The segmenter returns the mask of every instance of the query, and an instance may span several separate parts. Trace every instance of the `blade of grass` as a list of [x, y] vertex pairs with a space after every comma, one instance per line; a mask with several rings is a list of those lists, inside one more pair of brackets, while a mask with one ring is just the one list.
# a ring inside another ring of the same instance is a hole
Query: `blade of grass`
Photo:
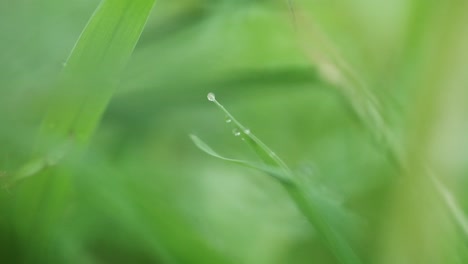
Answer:
[[[46, 160], [48, 153], [58, 145], [71, 138], [79, 147], [87, 144], [112, 96], [114, 90], [119, 80], [120, 73], [124, 68], [134, 49], [154, 4], [156, 0], [139, 0], [135, 1], [125, 0], [104, 0], [100, 4], [86, 26], [69, 57], [57, 85], [50, 91], [47, 111], [42, 122], [32, 160]], [[21, 173], [16, 178], [26, 178], [36, 174], [31, 171], [27, 174]]]
[[190, 135], [191, 139], [198, 148], [208, 154], [219, 159], [223, 160], [240, 165], [250, 168], [256, 169], [265, 173], [275, 178], [281, 182], [285, 184], [293, 184], [292, 180], [286, 177], [282, 171], [274, 167], [258, 163], [255, 163], [247, 161], [228, 158], [222, 156], [217, 153], [209, 146], [195, 135]]
[[[409, 38], [406, 54], [414, 65], [412, 69], [413, 76], [409, 85], [414, 91], [406, 127], [405, 157], [408, 167], [404, 188], [394, 190], [394, 216], [409, 212], [410, 217], [392, 219], [386, 227], [389, 232], [383, 254], [384, 263], [391, 263], [395, 259], [400, 259], [402, 263], [455, 263], [454, 258], [460, 263], [466, 263], [462, 259], [466, 257], [467, 222], [466, 217], [455, 198], [456, 182], [455, 177], [463, 175], [464, 162], [457, 157], [466, 154], [462, 144], [466, 139], [466, 130], [458, 125], [466, 121], [466, 104], [467, 92], [465, 86], [466, 82], [467, 56], [465, 49], [468, 40], [466, 26], [467, 21], [465, 15], [468, 7], [466, 3], [455, 5], [451, 1], [441, 4], [429, 3], [425, 1], [414, 1], [412, 26], [408, 32]], [[412, 230], [411, 239], [407, 240], [408, 230]], [[424, 247], [414, 246], [424, 242]]]
[[[59, 168], [45, 171], [51, 158], [54, 163], [61, 159], [67, 153], [59, 152], [60, 155], [55, 155], [53, 150], [71, 138], [74, 147], [83, 147], [88, 144], [89, 140], [99, 121], [112, 95], [118, 81], [121, 72], [130, 57], [139, 38], [154, 4], [156, 0], [103, 0], [88, 22], [68, 59], [58, 82], [48, 95], [47, 110], [41, 126], [31, 162], [26, 164], [16, 175], [15, 180], [31, 178], [15, 189], [18, 199], [15, 205], [16, 219], [20, 219], [22, 223], [17, 226], [19, 234], [32, 244], [43, 245], [39, 252], [25, 252], [25, 258], [31, 262], [54, 262], [49, 258], [54, 254], [50, 254], [54, 247], [52, 241], [55, 234], [54, 229], [66, 212], [71, 192], [70, 187], [71, 180], [68, 172]], [[27, 219], [22, 215], [31, 215]], [[68, 155], [73, 150], [67, 149]]]
[[[321, 238], [325, 241], [330, 250], [341, 263], [346, 264], [357, 264], [362, 263], [360, 258], [346, 239], [327, 219], [327, 212], [323, 209], [328, 207], [322, 205], [323, 201], [320, 201], [309, 188], [312, 187], [302, 182], [300, 178], [296, 177], [282, 159], [274, 153], [271, 149], [244, 126], [222, 105], [217, 101], [214, 94], [210, 93], [208, 96], [208, 100], [215, 103], [225, 114], [229, 123], [233, 125], [234, 129], [234, 135], [242, 137], [243, 141], [249, 145], [269, 168], [270, 166], [282, 172], [283, 177], [289, 181], [280, 181], [287, 192], [298, 208], [308, 220], [316, 229]], [[229, 159], [220, 156], [204, 143], [200, 142], [197, 137], [191, 136], [195, 144], [201, 149], [212, 156], [246, 166], [252, 167], [249, 162]], [[264, 172], [268, 172], [263, 169], [253, 166]], [[273, 178], [278, 180], [278, 176]]]
[[[304, 45], [304, 50], [309, 54], [324, 78], [338, 90], [340, 91], [363, 126], [370, 132], [375, 143], [383, 148], [388, 158], [400, 171], [402, 175], [408, 175], [409, 165], [404, 154], [404, 148], [395, 135], [385, 117], [382, 105], [378, 98], [369, 88], [366, 82], [340, 54], [337, 49], [325, 34], [313, 24], [307, 23], [301, 13], [294, 11], [290, 11], [290, 15], [297, 28], [299, 38], [306, 39], [308, 34], [312, 33], [316, 43], [314, 47]], [[430, 180], [438, 194], [449, 210], [455, 222], [461, 229], [467, 238], [468, 234], [465, 227], [468, 220], [460, 206], [453, 196], [448, 200], [446, 193], [449, 189], [440, 180], [436, 181]], [[432, 172], [428, 172], [431, 178], [440, 178]], [[305, 24], [311, 28], [305, 28]], [[310, 41], [302, 41], [304, 42], [311, 43]], [[417, 35], [414, 31], [413, 35]]]
[[292, 172], [284, 162], [265, 144], [254, 135], [249, 129], [245, 127], [233, 116], [230, 113], [226, 108], [217, 101], [214, 94], [210, 93], [208, 96], [208, 100], [214, 102], [226, 115], [237, 131], [238, 135], [242, 135], [244, 140], [253, 148], [256, 153], [266, 164], [276, 166], [283, 170], [283, 173], [289, 177], [287, 178], [292, 178]]
[[71, 134], [76, 138], [77, 142], [86, 143], [96, 126], [113, 93], [121, 72], [130, 57], [139, 38], [154, 4], [156, 0], [104, 0], [98, 7], [80, 37], [66, 63], [61, 80], [52, 92], [50, 105], [42, 126], [42, 134], [62, 137]]

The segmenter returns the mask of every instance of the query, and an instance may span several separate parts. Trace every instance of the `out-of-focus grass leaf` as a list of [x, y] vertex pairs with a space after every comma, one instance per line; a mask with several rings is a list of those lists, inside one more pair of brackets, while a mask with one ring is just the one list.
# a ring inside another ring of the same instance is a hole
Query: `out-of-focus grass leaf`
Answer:
[[[103, 0], [89, 21], [75, 46], [66, 63], [58, 84], [49, 93], [47, 110], [37, 142], [36, 159], [44, 159], [51, 148], [68, 138], [82, 144], [86, 144], [108, 103], [119, 80], [120, 73], [126, 64], [135, 47], [154, 4], [156, 0], [141, 0], [135, 1], [117, 0], [113, 1]], [[29, 172], [19, 178], [31, 177], [34, 173]]]
[[[339, 89], [345, 99], [351, 107], [362, 124], [371, 134], [379, 146], [385, 151], [387, 156], [394, 166], [398, 168], [402, 174], [408, 174], [408, 168], [409, 164], [405, 159], [404, 147], [400, 143], [394, 130], [389, 123], [386, 112], [380, 99], [370, 87], [371, 80], [365, 78], [366, 75], [358, 71], [359, 67], [351, 64], [345, 57], [341, 55], [341, 50], [336, 47], [331, 41], [329, 36], [322, 33], [319, 28], [314, 31], [309, 29], [317, 26], [307, 20], [303, 20], [299, 24], [302, 28], [301, 30], [302, 34], [310, 34], [307, 38], [314, 37], [320, 40], [319, 44], [309, 45], [305, 49], [312, 53], [312, 60], [321, 72], [324, 79], [333, 84]], [[437, 41], [427, 41], [423, 37], [424, 43], [418, 43], [420, 40], [419, 31], [422, 24], [417, 24], [416, 30], [408, 37], [417, 44], [423, 45], [416, 53], [411, 45], [408, 56], [418, 56], [419, 53], [431, 48], [430, 46]], [[435, 186], [434, 190], [438, 192], [446, 204], [447, 208], [451, 208], [458, 203], [447, 200], [442, 190], [445, 188], [442, 183], [438, 182], [440, 186]], [[466, 230], [466, 219], [457, 217], [455, 212], [461, 211], [458, 207], [455, 211], [451, 209], [454, 218], [462, 230]], [[423, 67], [419, 64], [420, 70], [433, 64], [428, 63]], [[422, 14], [417, 14], [418, 19]], [[435, 182], [430, 181], [431, 185]], [[432, 114], [428, 112], [427, 115]]]
[[[70, 139], [78, 145], [85, 145], [97, 125], [119, 79], [120, 73], [127, 62], [138, 40], [154, 4], [156, 0], [103, 0], [88, 22], [66, 63], [60, 79], [54, 88], [49, 91], [47, 103], [47, 111], [43, 120], [32, 161], [16, 174], [13, 179], [22, 179], [37, 175], [19, 187], [15, 192], [17, 199], [14, 212], [21, 221], [17, 222], [18, 233], [33, 244], [41, 245], [35, 250], [26, 252], [24, 258], [26, 262], [31, 262], [35, 259], [46, 262], [52, 262], [57, 261], [56, 256], [49, 253], [55, 250], [55, 244], [51, 243], [57, 236], [54, 227], [64, 216], [71, 194], [70, 185], [71, 173], [65, 169], [60, 168], [47, 171], [43, 170], [48, 166], [54, 164], [65, 155], [62, 151], [56, 152], [57, 147], [60, 151], [63, 143]], [[22, 218], [21, 214], [29, 216]]]
[[91, 135], [108, 103], [120, 78], [120, 73], [126, 64], [138, 40], [154, 4], [156, 0], [139, 0], [135, 1], [123, 0], [103, 0], [81, 35], [79, 40], [66, 63], [62, 77], [56, 88], [51, 91], [48, 111], [43, 123], [42, 134], [46, 137], [62, 137], [70, 135], [77, 141], [85, 143]]

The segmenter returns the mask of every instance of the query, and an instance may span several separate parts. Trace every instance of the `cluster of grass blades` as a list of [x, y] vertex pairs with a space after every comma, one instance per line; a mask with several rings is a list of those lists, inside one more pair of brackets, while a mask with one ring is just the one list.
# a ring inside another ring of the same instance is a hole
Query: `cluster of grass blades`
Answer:
[[[258, 163], [247, 161], [223, 157], [215, 151], [195, 135], [191, 135], [191, 139], [197, 147], [206, 153], [214, 157], [230, 162], [258, 170], [270, 176], [281, 184], [287, 192], [294, 203], [315, 229], [339, 262], [345, 264], [358, 264], [363, 263], [360, 257], [355, 250], [344, 234], [340, 232], [338, 227], [333, 225], [333, 218], [340, 218], [345, 209], [340, 207], [336, 208], [330, 204], [326, 197], [321, 197], [317, 195], [314, 186], [307, 184], [307, 180], [295, 174], [285, 163], [282, 159], [248, 129], [243, 125], [218, 101], [213, 93], [209, 93], [207, 97], [209, 101], [213, 102], [226, 116], [226, 123], [233, 125], [233, 132], [234, 136], [239, 137], [249, 146], [254, 150], [262, 162]], [[353, 228], [358, 229], [355, 225]]]
[[[155, 0], [102, 0], [80, 37], [64, 66], [58, 81], [45, 96], [47, 108], [38, 132], [36, 143], [28, 152], [29, 156], [16, 159], [12, 170], [0, 168], [0, 186], [8, 188], [9, 201], [0, 201], [0, 209], [8, 208], [0, 216], [0, 241], [4, 242], [3, 228], [10, 229], [10, 222], [3, 224], [4, 219], [12, 220], [10, 233], [23, 245], [19, 245], [22, 263], [64, 263], [54, 255], [74, 253], [64, 258], [79, 263], [101, 263], [97, 251], [113, 242], [114, 236], [105, 233], [115, 227], [109, 221], [130, 234], [118, 248], [144, 247], [157, 263], [243, 263], [216, 248], [218, 241], [230, 238], [218, 233], [206, 238], [190, 217], [214, 217], [203, 210], [223, 214], [224, 197], [215, 197], [222, 207], [210, 207], [183, 192], [195, 188], [184, 179], [165, 184], [162, 174], [175, 175], [174, 167], [184, 162], [177, 153], [158, 160], [159, 164], [135, 160], [144, 160], [151, 152], [137, 144], [138, 153], [123, 147], [123, 158], [108, 163], [106, 158], [115, 155], [98, 141], [97, 148], [105, 154], [97, 158], [91, 154], [79, 165], [72, 163], [82, 159], [82, 151], [89, 144], [144, 27]], [[420, 263], [444, 263], [465, 264], [468, 259], [453, 251], [467, 252], [468, 220], [459, 202], [462, 198], [447, 175], [453, 175], [449, 167], [462, 168], [459, 160], [436, 159], [449, 152], [440, 151], [433, 160], [430, 156], [441, 145], [452, 146], [465, 138], [450, 131], [442, 133], [441, 139], [430, 138], [440, 126], [452, 131], [451, 122], [464, 122], [458, 108], [465, 103], [461, 100], [451, 106], [450, 98], [466, 98], [467, 94], [458, 82], [467, 66], [463, 51], [468, 39], [461, 40], [465, 31], [467, 5], [454, 1], [435, 4], [420, 0], [411, 0], [418, 25], [409, 30], [410, 39], [400, 63], [410, 65], [400, 71], [424, 80], [398, 80], [394, 83], [405, 88], [412, 86], [420, 88], [415, 93], [421, 102], [411, 103], [409, 120], [417, 120], [403, 129], [409, 135], [406, 141], [400, 140], [388, 121], [382, 99], [371, 89], [375, 83], [361, 76], [361, 72], [334, 47], [331, 32], [319, 30], [320, 18], [311, 26], [304, 22], [301, 10], [294, 0], [286, 0], [296, 30], [317, 71], [313, 78], [321, 79], [319, 86], [336, 89], [369, 134], [392, 163], [398, 177], [388, 180], [392, 194], [363, 194], [380, 201], [389, 198], [392, 207], [379, 210], [379, 228], [365, 246], [373, 248], [365, 252], [349, 231], [364, 235], [354, 217], [343, 205], [338, 204], [305, 176], [291, 168], [249, 129], [243, 125], [210, 93], [207, 98], [220, 109], [233, 133], [256, 153], [260, 161], [225, 158], [195, 135], [190, 136], [195, 145], [204, 152], [219, 159], [260, 171], [283, 187], [291, 202], [311, 225], [320, 241], [319, 250], [326, 246], [337, 263], [348, 264], [371, 263], [393, 264]], [[247, 39], [254, 35], [258, 38], [245, 42], [230, 28], [225, 27], [244, 20], [229, 16], [228, 23], [222, 23], [218, 31], [212, 29], [233, 10], [225, 7], [221, 14], [213, 6], [227, 1], [209, 1], [193, 15], [201, 23], [183, 22], [198, 25], [162, 44], [163, 49], [143, 47], [139, 67], [131, 67], [135, 74], [149, 67], [148, 75], [156, 73], [152, 84], [141, 80], [141, 87], [164, 87], [172, 99], [193, 83], [190, 93], [196, 94], [207, 84], [189, 76], [178, 79], [181, 74], [199, 76], [195, 67], [210, 77], [215, 76], [221, 80], [227, 77], [200, 64], [202, 56], [188, 56], [172, 46], [176, 42], [186, 42], [193, 46], [194, 36], [203, 36], [198, 45], [211, 54], [215, 45], [223, 52], [241, 58], [233, 48], [256, 45], [263, 50], [268, 39], [255, 33], [264, 30], [261, 24], [252, 32], [244, 29], [260, 24], [254, 14], [262, 8], [249, 10], [250, 25], [239, 27]], [[254, 57], [256, 49], [244, 56], [245, 70], [272, 68], [270, 64], [253, 64], [268, 57], [276, 66], [288, 63], [270, 55], [285, 53], [284, 57], [295, 57], [288, 51], [276, 52], [277, 47], [271, 51]], [[155, 99], [173, 104], [174, 100], [161, 99], [159, 89], [153, 89], [156, 96], [146, 96], [152, 103], [141, 103], [136, 95], [137, 102], [155, 112], [163, 108]], [[186, 65], [166, 77], [173, 86], [158, 81], [166, 72], [161, 68], [173, 69], [166, 63], [177, 57]], [[308, 60], [299, 61], [302, 70], [298, 81], [309, 75]], [[257, 84], [277, 83], [283, 76], [267, 81], [253, 71]], [[273, 250], [262, 245], [253, 249], [255, 255], [268, 254]], [[243, 254], [236, 246], [245, 241], [243, 236], [229, 246], [230, 250]], [[133, 137], [142, 129], [122, 122]], [[249, 88], [242, 79], [231, 87], [217, 83], [212, 86]], [[225, 222], [222, 228], [237, 231], [248, 227], [235, 228], [235, 222]], [[179, 213], [178, 202], [197, 212]], [[88, 198], [92, 208], [77, 209], [73, 206], [84, 206], [82, 198]], [[199, 168], [196, 163], [192, 168], [186, 166], [188, 179]], [[284, 78], [278, 86], [294, 87], [290, 79]], [[234, 41], [232, 46], [226, 45], [224, 30]], [[125, 108], [134, 115], [143, 115], [137, 108]], [[172, 149], [158, 144], [165, 156]], [[271, 76], [287, 75], [282, 71], [271, 71]], [[71, 243], [56, 251], [57, 245], [64, 241]], [[276, 23], [267, 25], [282, 35]], [[445, 254], [455, 261], [434, 258]], [[231, 1], [240, 10], [243, 1]], [[210, 36], [203, 35], [205, 26], [210, 28]], [[306, 116], [311, 110], [303, 107], [301, 114]], [[332, 165], [347, 168], [336, 159]], [[279, 258], [278, 263], [296, 262]], [[226, 67], [225, 71], [234, 76], [232, 68]], [[360, 185], [358, 174], [351, 179]], [[60, 233], [71, 224], [72, 231]], [[162, 121], [145, 111], [145, 116]], [[185, 94], [183, 100], [196, 101]], [[285, 243], [276, 243], [286, 251]], [[314, 252], [315, 245], [304, 250]], [[217, 19], [206, 20], [212, 13]], [[152, 185], [164, 186], [154, 191]], [[161, 44], [163, 38], [157, 38], [157, 46]], [[259, 6], [270, 1], [257, 1]], [[96, 248], [86, 243], [99, 243]], [[90, 262], [82, 261], [90, 254]], [[303, 257], [300, 263], [311, 260]], [[350, 151], [361, 151], [358, 146]], [[157, 57], [166, 52], [166, 58]], [[255, 257], [249, 263], [258, 263]], [[451, 16], [445, 20], [444, 12]], [[191, 4], [198, 1], [181, 1]], [[433, 60], [430, 64], [424, 56]], [[256, 220], [264, 221], [263, 215]], [[132, 100], [125, 96], [121, 100]], [[159, 194], [163, 188], [167, 193]], [[23, 166], [16, 167], [24, 160]]]

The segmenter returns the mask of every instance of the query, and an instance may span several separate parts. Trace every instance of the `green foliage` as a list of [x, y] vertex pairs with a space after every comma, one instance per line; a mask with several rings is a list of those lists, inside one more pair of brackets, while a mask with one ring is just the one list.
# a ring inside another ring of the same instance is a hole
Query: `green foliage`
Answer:
[[208, 100], [213, 102], [226, 114], [228, 123], [232, 123], [234, 128], [233, 133], [247, 143], [263, 161], [264, 165], [258, 165], [245, 161], [225, 158], [219, 155], [197, 137], [192, 135], [191, 138], [198, 147], [205, 152], [217, 158], [249, 167], [258, 169], [270, 175], [279, 181], [287, 191], [290, 196], [296, 205], [315, 228], [341, 263], [362, 263], [344, 236], [335, 227], [331, 225], [331, 219], [341, 216], [340, 214], [326, 214], [334, 209], [330, 204], [324, 204], [328, 198], [317, 195], [317, 190], [315, 186], [307, 185], [295, 176], [284, 162], [246, 127], [245, 127], [217, 101], [213, 93], [208, 93]]
[[[468, 37], [467, 5], [462, 1], [393, 1], [355, 0], [351, 1], [271, 0], [244, 1], [232, 0], [158, 0], [154, 8], [154, 0], [46, 0], [0, 1], [0, 61], [0, 186], [0, 259], [0, 263], [125, 263], [303, 264], [307, 263], [468, 264], [466, 224], [468, 175], [467, 104]], [[244, 125], [215, 101], [231, 122], [226, 126], [205, 97], [210, 90], [216, 93]], [[199, 149], [226, 162], [208, 158]]]

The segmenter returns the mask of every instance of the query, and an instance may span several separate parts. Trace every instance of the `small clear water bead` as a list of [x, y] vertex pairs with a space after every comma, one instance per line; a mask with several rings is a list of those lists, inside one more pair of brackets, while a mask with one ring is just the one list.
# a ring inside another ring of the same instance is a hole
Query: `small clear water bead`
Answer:
[[211, 93], [208, 93], [207, 97], [209, 101], [213, 101], [212, 102], [216, 100], [215, 94], [210, 92]]
[[244, 129], [244, 133], [248, 135], [252, 133], [251, 132], [250, 129], [246, 129], [245, 131]]
[[237, 128], [233, 129], [232, 134], [233, 132], [234, 136], [240, 136], [241, 134], [241, 132], [237, 129], [235, 129]]

